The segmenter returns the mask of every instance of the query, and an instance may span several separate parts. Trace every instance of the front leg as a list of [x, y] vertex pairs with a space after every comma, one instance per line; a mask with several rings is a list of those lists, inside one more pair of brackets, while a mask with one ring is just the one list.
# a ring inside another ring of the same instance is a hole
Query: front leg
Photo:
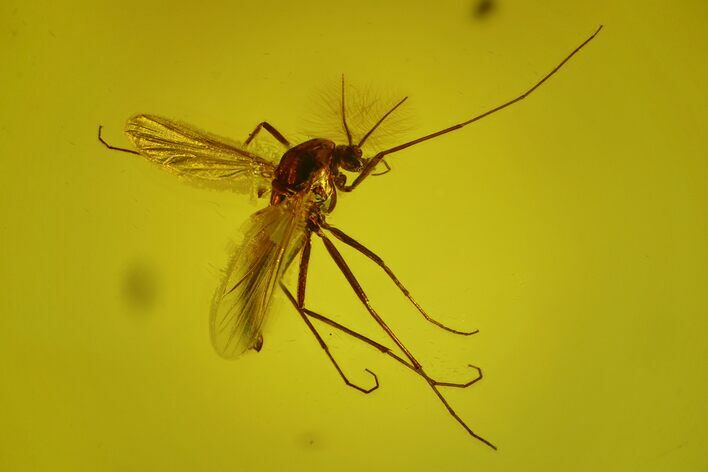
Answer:
[[255, 138], [262, 128], [269, 132], [271, 135], [287, 149], [289, 149], [291, 146], [289, 142], [280, 132], [267, 122], [264, 121], [258, 124], [254, 130], [250, 133], [248, 137], [244, 143], [244, 146], [248, 146], [253, 139]]

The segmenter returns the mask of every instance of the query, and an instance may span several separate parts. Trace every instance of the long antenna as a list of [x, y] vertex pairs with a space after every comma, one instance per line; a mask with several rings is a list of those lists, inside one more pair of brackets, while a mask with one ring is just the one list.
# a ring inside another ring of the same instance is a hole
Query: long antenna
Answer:
[[600, 25], [596, 31], [562, 60], [558, 65], [533, 86], [525, 92], [515, 98], [470, 119], [439, 131], [432, 133], [422, 137], [380, 152], [370, 159], [367, 165], [350, 186], [343, 187], [343, 190], [350, 191], [357, 187], [371, 172], [382, 159], [386, 155], [403, 150], [409, 147], [434, 138], [447, 133], [454, 131], [488, 116], [509, 106], [525, 98], [538, 88], [559, 70], [576, 54], [596, 36], [602, 29], [604, 25]]
[[342, 75], [341, 86], [341, 111], [343, 126], [346, 133], [348, 139], [348, 143], [350, 146], [353, 144], [352, 140], [352, 136], [346, 120], [345, 96], [344, 74]]
[[357, 146], [361, 147], [368, 138], [381, 124], [388, 116], [407, 100], [408, 97], [405, 97], [395, 105], [379, 119], [375, 125], [364, 135], [357, 145]]

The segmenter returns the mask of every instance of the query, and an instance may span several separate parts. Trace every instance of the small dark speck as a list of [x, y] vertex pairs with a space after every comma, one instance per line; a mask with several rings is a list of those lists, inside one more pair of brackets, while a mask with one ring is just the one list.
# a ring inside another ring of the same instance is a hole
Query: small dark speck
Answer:
[[486, 19], [497, 7], [495, 0], [476, 0], [473, 6], [472, 12], [474, 17], [479, 20]]
[[135, 261], [128, 266], [123, 277], [122, 290], [122, 294], [125, 301], [133, 308], [143, 311], [151, 310], [158, 298], [159, 287], [158, 278], [156, 272], [150, 264], [142, 261]]
[[322, 450], [324, 447], [322, 439], [316, 433], [312, 432], [303, 432], [298, 434], [296, 438], [296, 442], [302, 449], [311, 450]]

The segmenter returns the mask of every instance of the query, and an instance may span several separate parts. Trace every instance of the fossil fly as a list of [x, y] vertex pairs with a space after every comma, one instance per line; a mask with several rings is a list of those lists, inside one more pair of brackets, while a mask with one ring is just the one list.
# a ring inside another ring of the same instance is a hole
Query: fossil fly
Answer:
[[[241, 146], [184, 124], [152, 115], [138, 115], [128, 120], [125, 131], [136, 149], [112, 146], [102, 138], [100, 125], [97, 138], [109, 149], [140, 155], [179, 175], [202, 181], [223, 183], [231, 187], [248, 183], [255, 186], [260, 196], [269, 194], [269, 205], [252, 215], [243, 245], [228, 265], [225, 276], [214, 297], [210, 317], [211, 340], [216, 351], [225, 358], [234, 358], [250, 349], [260, 350], [263, 344], [262, 330], [274, 290], [280, 288], [314, 336], [347, 386], [367, 394], [379, 388], [378, 376], [370, 370], [373, 385], [366, 387], [350, 382], [312, 322], [318, 320], [369, 345], [397, 361], [425, 380], [450, 415], [473, 437], [496, 450], [494, 445], [471, 429], [442, 394], [441, 387], [466, 388], [483, 378], [480, 367], [469, 365], [475, 373], [471, 380], [461, 383], [441, 381], [430, 376], [419, 361], [393, 331], [371, 304], [364, 290], [331, 238], [351, 247], [371, 260], [383, 270], [426, 320], [454, 334], [466, 336], [478, 332], [452, 329], [429, 316], [379, 256], [340, 229], [328, 224], [327, 217], [336, 207], [338, 192], [350, 192], [358, 187], [370, 176], [387, 172], [390, 168], [384, 157], [461, 128], [524, 99], [552, 76], [599, 33], [601, 26], [570, 53], [554, 68], [524, 93], [471, 119], [381, 151], [370, 157], [364, 157], [362, 147], [383, 122], [403, 104], [407, 97], [396, 103], [356, 142], [348, 125], [344, 80], [339, 105], [340, 125], [348, 141], [342, 145], [319, 137], [293, 146], [287, 138], [268, 122], [258, 124]], [[321, 239], [327, 252], [366, 309], [400, 353], [306, 307], [305, 293], [313, 234]], [[277, 164], [249, 149], [249, 144], [264, 129], [287, 150]], [[283, 283], [282, 276], [299, 255], [296, 294]], [[373, 172], [381, 163], [387, 170], [378, 173]], [[347, 174], [353, 174], [353, 182], [347, 183]]]

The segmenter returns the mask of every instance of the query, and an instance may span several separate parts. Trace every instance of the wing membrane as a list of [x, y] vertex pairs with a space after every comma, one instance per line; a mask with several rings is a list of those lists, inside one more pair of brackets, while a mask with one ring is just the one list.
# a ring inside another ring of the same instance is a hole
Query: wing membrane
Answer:
[[252, 215], [249, 228], [245, 235], [244, 243], [231, 262], [222, 284], [216, 292], [212, 307], [210, 325], [212, 343], [216, 351], [225, 358], [234, 358], [250, 348], [257, 346], [273, 292], [289, 263], [301, 248], [304, 241], [304, 232], [310, 201], [305, 197], [295, 196], [278, 205], [272, 205], [263, 209]]
[[237, 190], [244, 190], [254, 188], [260, 191], [268, 189], [276, 166], [269, 160], [229, 143], [225, 139], [214, 136], [186, 125], [153, 115], [138, 115], [128, 120], [125, 131], [141, 155], [175, 173], [208, 184], [216, 184], [221, 183]]

